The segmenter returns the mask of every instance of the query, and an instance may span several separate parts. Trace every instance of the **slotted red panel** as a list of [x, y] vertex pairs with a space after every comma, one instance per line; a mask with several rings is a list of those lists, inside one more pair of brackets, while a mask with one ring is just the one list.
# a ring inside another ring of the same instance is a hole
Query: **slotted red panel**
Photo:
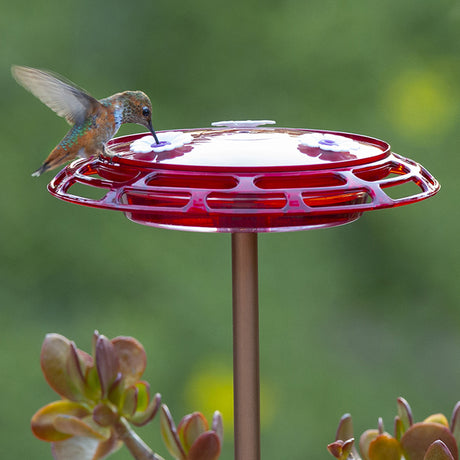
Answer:
[[[193, 140], [182, 147], [168, 152], [134, 153], [130, 151], [130, 144], [144, 134], [125, 136], [111, 140], [108, 147], [116, 155], [112, 158], [94, 158], [76, 161], [62, 170], [49, 185], [50, 192], [61, 199], [83, 205], [122, 211], [130, 219], [141, 224], [186, 230], [228, 232], [260, 232], [298, 230], [339, 225], [356, 220], [365, 211], [404, 205], [425, 199], [439, 191], [439, 184], [423, 167], [412, 161], [391, 152], [389, 145], [382, 141], [364, 136], [344, 133], [331, 133], [348, 139], [361, 148], [342, 152], [324, 150], [319, 147], [309, 147], [300, 142], [300, 136], [312, 132], [307, 129], [269, 128], [216, 128], [188, 130]], [[396, 199], [390, 197], [389, 191], [406, 184], [415, 184], [416, 193]], [[73, 193], [72, 189], [77, 183], [80, 192], [82, 186], [103, 191], [104, 195], [101, 199], [89, 199], [82, 193]], [[313, 131], [322, 135], [327, 132]]]

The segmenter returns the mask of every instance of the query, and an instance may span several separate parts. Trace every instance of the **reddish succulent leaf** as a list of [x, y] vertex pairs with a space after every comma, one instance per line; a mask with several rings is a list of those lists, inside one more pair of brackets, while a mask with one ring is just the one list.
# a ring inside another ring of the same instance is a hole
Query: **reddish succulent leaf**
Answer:
[[451, 453], [447, 447], [442, 441], [438, 440], [431, 444], [426, 453], [423, 460], [454, 460]]
[[125, 337], [121, 336], [113, 339], [111, 341], [114, 347], [119, 362], [120, 370], [123, 374], [126, 385], [131, 385], [138, 381], [144, 373], [146, 366], [146, 354], [142, 345], [135, 339], [131, 337]]
[[99, 425], [104, 427], [111, 426], [118, 418], [118, 414], [114, 412], [114, 410], [106, 404], [102, 403], [98, 403], [95, 407], [92, 414], [93, 420]]
[[371, 460], [401, 460], [401, 451], [399, 443], [396, 439], [391, 436], [387, 434], [381, 434], [375, 439], [370, 443], [369, 448], [368, 455]]
[[99, 335], [96, 342], [96, 366], [99, 378], [100, 386], [101, 386], [102, 398], [106, 398], [111, 387], [117, 378], [119, 370], [119, 366], [117, 356], [113, 345], [104, 335]]
[[353, 430], [353, 426], [352, 419], [350, 414], [344, 414], [340, 420], [337, 430], [335, 439], [344, 441], [354, 437]]
[[408, 460], [423, 460], [425, 454], [431, 444], [439, 439], [444, 442], [450, 451], [454, 459], [454, 460], [458, 460], [458, 448], [454, 437], [446, 427], [437, 423], [416, 423], [405, 433], [401, 439], [401, 445], [405, 459]]
[[51, 403], [43, 407], [36, 412], [32, 418], [31, 422], [31, 426], [33, 434], [40, 439], [48, 442], [59, 441], [69, 438], [70, 434], [63, 433], [56, 429], [54, 422], [57, 416], [63, 415], [68, 415], [78, 417], [83, 417], [89, 415], [90, 411], [78, 403], [64, 400]]
[[161, 432], [164, 443], [168, 450], [175, 459], [179, 459], [184, 460], [186, 459], [185, 453], [180, 442], [174, 422], [167, 406], [163, 404], [161, 407], [161, 412], [160, 416], [161, 422]]
[[53, 334], [47, 334], [42, 345], [40, 361], [42, 370], [46, 380], [52, 389], [65, 398], [74, 401], [80, 400], [82, 396], [77, 387], [72, 381], [67, 371], [67, 363], [70, 357], [71, 341], [62, 335], [51, 333]]
[[208, 431], [200, 435], [193, 444], [190, 449], [187, 456], [187, 460], [217, 460], [219, 457], [221, 449], [221, 446], [219, 438], [216, 433], [212, 431]]
[[85, 378], [86, 368], [82, 367], [85, 365], [80, 361], [80, 357], [77, 348], [73, 342], [70, 343], [69, 355], [66, 364], [66, 369], [68, 376], [71, 381], [75, 386], [83, 399], [86, 394], [86, 383]]
[[343, 443], [345, 443], [341, 440], [339, 440], [332, 443], [327, 446], [328, 451], [337, 459], [341, 459], [343, 450]]
[[87, 417], [84, 419], [69, 415], [57, 415], [54, 420], [54, 427], [60, 432], [74, 436], [94, 438], [100, 440], [106, 440], [110, 435], [109, 429], [98, 426], [96, 428], [91, 417]]
[[329, 444], [327, 447], [330, 453], [335, 457], [340, 460], [344, 460], [348, 459], [353, 447], [354, 443], [354, 439], [352, 438], [346, 441], [338, 440], [333, 443]]
[[185, 452], [188, 452], [193, 444], [197, 439], [200, 435], [207, 431], [209, 427], [207, 421], [203, 415], [199, 412], [195, 412], [184, 417], [179, 424], [177, 428], [177, 432], [184, 448]]

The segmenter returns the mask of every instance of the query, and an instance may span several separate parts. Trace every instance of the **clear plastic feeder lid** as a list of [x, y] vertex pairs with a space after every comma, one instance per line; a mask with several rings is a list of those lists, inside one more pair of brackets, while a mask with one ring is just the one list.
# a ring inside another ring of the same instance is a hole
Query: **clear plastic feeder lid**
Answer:
[[270, 120], [252, 121], [254, 120], [218, 122], [212, 123], [215, 128], [159, 132], [158, 137], [161, 144], [156, 144], [152, 136], [148, 135], [134, 139], [126, 136], [126, 142], [122, 142], [123, 138], [119, 139], [116, 145], [109, 143], [110, 153], [117, 156], [122, 164], [134, 163], [138, 166], [169, 165], [214, 168], [291, 168], [306, 167], [314, 169], [326, 167], [341, 167], [345, 165], [358, 164], [381, 158], [389, 154], [390, 149], [388, 143], [372, 138], [350, 134], [259, 126], [274, 123]]

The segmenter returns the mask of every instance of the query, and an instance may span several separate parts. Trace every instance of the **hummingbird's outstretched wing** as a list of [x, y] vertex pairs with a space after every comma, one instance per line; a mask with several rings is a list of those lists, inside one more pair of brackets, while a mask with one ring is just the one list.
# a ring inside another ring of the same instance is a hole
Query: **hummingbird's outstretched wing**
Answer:
[[17, 82], [33, 94], [45, 104], [59, 115], [65, 118], [69, 124], [81, 123], [91, 111], [93, 111], [100, 103], [90, 95], [70, 82], [65, 81], [62, 77], [55, 75], [50, 72], [23, 66], [12, 66], [12, 73]]

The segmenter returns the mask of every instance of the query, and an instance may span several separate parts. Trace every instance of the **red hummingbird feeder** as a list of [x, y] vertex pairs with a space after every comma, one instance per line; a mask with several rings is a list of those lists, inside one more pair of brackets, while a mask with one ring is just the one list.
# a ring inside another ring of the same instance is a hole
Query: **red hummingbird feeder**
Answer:
[[[57, 198], [82, 205], [122, 211], [130, 220], [145, 225], [180, 230], [232, 233], [233, 321], [235, 438], [235, 460], [256, 460], [260, 459], [258, 279], [257, 233], [303, 230], [341, 225], [357, 220], [364, 211], [394, 207], [420, 201], [436, 194], [440, 187], [435, 178], [419, 164], [392, 152], [388, 143], [370, 137], [346, 133], [260, 126], [271, 122], [220, 122], [209, 128], [158, 133], [158, 139], [182, 137], [182, 142], [169, 142], [171, 148], [163, 149], [168, 142], [150, 144], [144, 133], [112, 139], [107, 146], [111, 156], [75, 161], [57, 174], [47, 188]], [[103, 198], [93, 200], [71, 192], [76, 183], [103, 191]], [[415, 192], [392, 199], [389, 193], [408, 184], [414, 185]]]

